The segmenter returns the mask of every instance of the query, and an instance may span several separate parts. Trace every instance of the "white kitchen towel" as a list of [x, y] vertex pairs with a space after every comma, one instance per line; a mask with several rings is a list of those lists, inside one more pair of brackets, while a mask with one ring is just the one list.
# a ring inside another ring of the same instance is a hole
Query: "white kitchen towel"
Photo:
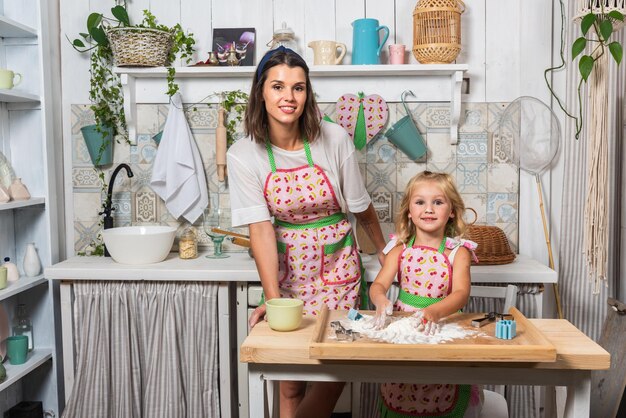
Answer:
[[208, 205], [208, 193], [206, 179], [202, 162], [198, 148], [184, 114], [181, 95], [177, 92], [171, 99], [168, 115], [153, 167], [151, 182], [152, 189], [163, 199], [168, 210], [175, 218], [183, 217], [193, 224]]

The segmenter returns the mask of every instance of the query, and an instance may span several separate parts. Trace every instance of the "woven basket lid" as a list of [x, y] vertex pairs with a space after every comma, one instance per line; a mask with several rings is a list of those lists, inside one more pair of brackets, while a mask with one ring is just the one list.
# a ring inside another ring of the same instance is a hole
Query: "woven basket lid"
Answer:
[[414, 13], [420, 13], [439, 10], [442, 11], [451, 11], [459, 13], [463, 13], [465, 9], [464, 3], [460, 0], [419, 0], [416, 5], [414, 9]]

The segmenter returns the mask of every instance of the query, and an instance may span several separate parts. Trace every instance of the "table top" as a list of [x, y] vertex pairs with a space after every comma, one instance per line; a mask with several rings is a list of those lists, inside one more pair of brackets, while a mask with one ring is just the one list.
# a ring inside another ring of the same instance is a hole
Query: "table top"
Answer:
[[[554, 319], [530, 319], [529, 321], [539, 330], [556, 349], [556, 362], [523, 363], [519, 362], [496, 362], [472, 363], [473, 366], [487, 364], [494, 367], [510, 367], [517, 364], [519, 367], [549, 369], [596, 370], [604, 370], [610, 367], [610, 354], [566, 320]], [[266, 321], [260, 322], [252, 329], [240, 348], [240, 361], [247, 363], [272, 364], [323, 364], [329, 361], [312, 359], [309, 356], [309, 347], [314, 335], [316, 317], [304, 317], [300, 329], [290, 332], [279, 332], [271, 330]], [[410, 361], [411, 364], [435, 366], [459, 366], [467, 363], [456, 362]], [[338, 360], [332, 360], [333, 364], [379, 363], [374, 361]], [[390, 362], [381, 361], [382, 365]]]
[[[127, 265], [117, 263], [109, 257], [75, 256], [45, 269], [44, 274], [46, 278], [57, 280], [131, 280], [172, 281], [207, 281], [260, 282], [254, 260], [245, 253], [228, 253], [230, 257], [222, 259], [205, 259], [206, 253], [201, 253], [197, 258], [189, 260], [181, 260], [176, 253], [170, 253], [164, 262], [144, 265]], [[511, 264], [478, 266], [471, 266], [472, 283], [494, 282], [499, 283], [556, 283], [558, 276], [555, 271], [528, 256], [518, 255]], [[369, 256], [364, 259], [367, 281], [372, 282], [381, 268], [376, 257]]]

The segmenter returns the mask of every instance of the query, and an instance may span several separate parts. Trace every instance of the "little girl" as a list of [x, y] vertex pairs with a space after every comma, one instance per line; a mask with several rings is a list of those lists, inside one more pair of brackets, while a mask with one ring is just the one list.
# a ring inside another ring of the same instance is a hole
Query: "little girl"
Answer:
[[[462, 234], [466, 226], [462, 218], [465, 207], [450, 175], [424, 171], [411, 179], [406, 187], [396, 221], [397, 238], [396, 245], [387, 255], [383, 266], [370, 290], [371, 301], [376, 307], [376, 324], [380, 327], [384, 326], [386, 316], [392, 314], [392, 309], [413, 312], [421, 316], [424, 332], [436, 332], [439, 320], [461, 309], [467, 303], [470, 292], [470, 259], [476, 246], [474, 242], [452, 238]], [[393, 418], [426, 416], [431, 417], [471, 417], [480, 415], [482, 391], [475, 385], [385, 383], [381, 385], [381, 418]], [[394, 306], [385, 295], [397, 275], [400, 287], [398, 299]]]

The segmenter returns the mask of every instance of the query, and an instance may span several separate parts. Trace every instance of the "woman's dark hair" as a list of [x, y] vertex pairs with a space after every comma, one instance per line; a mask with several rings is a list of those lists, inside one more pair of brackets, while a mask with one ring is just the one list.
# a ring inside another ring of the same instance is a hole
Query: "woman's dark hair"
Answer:
[[254, 77], [244, 118], [244, 125], [245, 133], [258, 143], [264, 143], [269, 136], [269, 122], [263, 99], [263, 86], [266, 80], [269, 69], [278, 65], [285, 64], [291, 68], [299, 67], [304, 70], [306, 81], [306, 92], [307, 96], [303, 112], [299, 119], [299, 127], [301, 136], [311, 142], [315, 141], [319, 134], [321, 121], [319, 112], [312, 88], [309, 76], [309, 68], [301, 56], [289, 49], [271, 50], [266, 55], [271, 54], [271, 56], [262, 58], [259, 65], [263, 68], [257, 68]]

